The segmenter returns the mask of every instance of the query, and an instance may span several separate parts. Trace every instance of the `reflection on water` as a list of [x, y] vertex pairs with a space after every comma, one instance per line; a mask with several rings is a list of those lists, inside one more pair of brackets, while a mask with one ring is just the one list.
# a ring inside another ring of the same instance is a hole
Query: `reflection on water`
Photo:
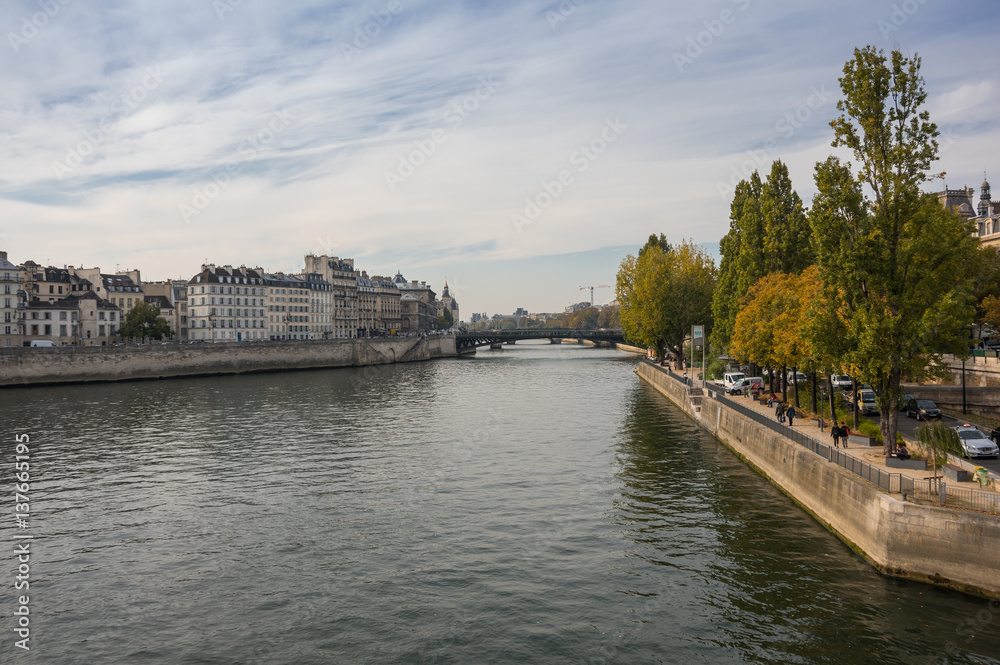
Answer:
[[[32, 649], [20, 663], [649, 663], [996, 663], [1000, 648], [1000, 606], [932, 587], [885, 579], [632, 373], [636, 360], [615, 351], [521, 343], [471, 358], [403, 366], [4, 391], [0, 397], [0, 427], [5, 468], [10, 468], [13, 432], [32, 435], [33, 517]], [[0, 629], [11, 636], [14, 624], [6, 611]], [[14, 606], [10, 586], [2, 602]]]

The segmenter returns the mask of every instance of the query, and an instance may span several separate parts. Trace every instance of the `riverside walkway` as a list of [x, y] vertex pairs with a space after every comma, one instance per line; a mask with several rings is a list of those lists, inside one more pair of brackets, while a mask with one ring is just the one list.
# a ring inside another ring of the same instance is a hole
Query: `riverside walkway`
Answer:
[[[934, 503], [945, 506], [975, 510], [1000, 515], [1000, 477], [991, 473], [991, 481], [986, 488], [973, 480], [962, 482], [932, 477], [932, 470], [888, 468], [881, 444], [876, 446], [851, 443], [846, 447], [834, 448], [830, 430], [830, 423], [825, 421], [822, 431], [816, 421], [795, 417], [793, 426], [777, 422], [774, 407], [760, 404], [758, 400], [743, 396], [726, 396], [722, 386], [708, 384], [703, 387], [709, 396], [751, 416], [754, 420], [806, 447], [826, 459], [871, 482], [889, 493], [903, 495], [909, 500]], [[952, 456], [950, 461], [970, 472], [970, 478], [975, 465]], [[903, 437], [914, 450], [920, 450], [919, 443], [911, 437]], [[683, 383], [688, 383], [683, 376], [669, 372], [670, 376]], [[699, 381], [688, 390], [696, 394], [701, 388]]]

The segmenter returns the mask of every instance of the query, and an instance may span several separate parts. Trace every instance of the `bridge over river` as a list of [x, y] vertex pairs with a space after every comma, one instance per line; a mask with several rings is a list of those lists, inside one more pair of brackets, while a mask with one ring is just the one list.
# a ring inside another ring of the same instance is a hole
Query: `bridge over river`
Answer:
[[560, 343], [563, 339], [584, 340], [591, 341], [599, 345], [609, 345], [626, 342], [621, 329], [515, 329], [513, 330], [489, 330], [462, 332], [456, 334], [456, 348], [459, 353], [468, 352], [478, 347], [485, 346], [498, 347], [503, 344], [512, 344], [519, 340], [538, 339], [548, 339], [554, 343]]

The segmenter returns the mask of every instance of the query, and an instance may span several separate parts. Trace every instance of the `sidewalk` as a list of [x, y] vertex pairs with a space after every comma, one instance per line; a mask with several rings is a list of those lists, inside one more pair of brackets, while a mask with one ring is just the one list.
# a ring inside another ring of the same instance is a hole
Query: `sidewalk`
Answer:
[[[883, 470], [887, 473], [896, 473], [917, 480], [924, 480], [932, 477], [932, 470], [899, 469], [887, 467], [882, 446], [866, 446], [852, 443], [845, 447], [842, 442], [840, 450], [852, 457], [860, 460]], [[818, 424], [808, 419], [795, 417], [792, 429], [821, 443], [832, 446], [833, 442], [830, 432], [830, 423], [824, 418], [824, 429], [820, 431]], [[728, 399], [744, 407], [775, 420], [775, 409], [766, 405], [760, 405], [758, 401], [744, 396], [727, 396]], [[983, 488], [974, 480], [957, 483], [948, 479], [948, 486], [963, 489], [972, 489], [993, 494], [1000, 494], [995, 489]], [[994, 488], [1000, 486], [996, 474], [992, 474]], [[964, 461], [963, 466], [969, 470], [974, 465]], [[903, 437], [910, 443], [914, 442], [911, 437]]]

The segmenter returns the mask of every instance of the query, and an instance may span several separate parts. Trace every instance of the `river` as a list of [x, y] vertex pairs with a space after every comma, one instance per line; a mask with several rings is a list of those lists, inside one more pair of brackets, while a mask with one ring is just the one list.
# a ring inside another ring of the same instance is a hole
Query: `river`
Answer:
[[[637, 358], [612, 350], [521, 342], [473, 357], [393, 366], [81, 386], [11, 389], [0, 392], [4, 496], [13, 505], [14, 435], [30, 436], [31, 511], [27, 529], [16, 529], [11, 504], [4, 522], [0, 662], [79, 664], [126, 663], [533, 663], [1000, 663], [1000, 604], [921, 584], [884, 578], [633, 373]], [[30, 534], [30, 652], [15, 648], [15, 542]]]

